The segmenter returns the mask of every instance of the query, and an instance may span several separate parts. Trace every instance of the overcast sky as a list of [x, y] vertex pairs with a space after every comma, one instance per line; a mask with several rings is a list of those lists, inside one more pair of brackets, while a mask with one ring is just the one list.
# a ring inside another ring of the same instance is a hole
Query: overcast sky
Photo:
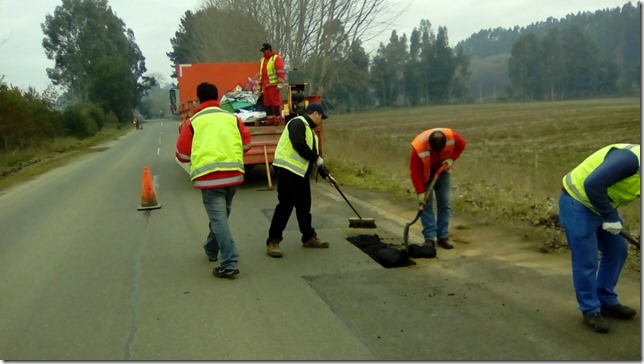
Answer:
[[[403, 12], [401, 16], [373, 42], [368, 43], [369, 48], [376, 47], [379, 42], [387, 42], [392, 30], [408, 34], [424, 19], [429, 19], [435, 31], [441, 26], [447, 27], [450, 43], [453, 46], [482, 29], [501, 27], [526, 26], [532, 23], [545, 20], [550, 16], [559, 19], [570, 13], [620, 7], [628, 0], [487, 0], [483, 1], [465, 0], [390, 0], [396, 3]], [[53, 61], [47, 59], [42, 44], [43, 35], [40, 25], [48, 14], [53, 14], [56, 7], [62, 4], [62, 0], [0, 0], [0, 75], [6, 83], [25, 89], [31, 85], [41, 92], [50, 84], [45, 68], [53, 67]], [[127, 27], [134, 31], [136, 42], [145, 58], [148, 73], [162, 74], [164, 82], [170, 82], [171, 66], [165, 52], [171, 51], [170, 39], [179, 28], [180, 19], [186, 10], [195, 10], [202, 0], [108, 0], [110, 5], [117, 16], [123, 20]]]

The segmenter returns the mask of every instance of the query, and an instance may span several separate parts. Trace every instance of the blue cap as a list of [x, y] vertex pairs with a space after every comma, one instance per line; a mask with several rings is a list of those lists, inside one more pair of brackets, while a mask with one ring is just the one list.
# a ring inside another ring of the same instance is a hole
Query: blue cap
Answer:
[[326, 115], [321, 104], [317, 103], [309, 103], [309, 104], [306, 109], [306, 112], [309, 114], [316, 112], [320, 113], [322, 115], [322, 119], [327, 119], [328, 117], [327, 113]]

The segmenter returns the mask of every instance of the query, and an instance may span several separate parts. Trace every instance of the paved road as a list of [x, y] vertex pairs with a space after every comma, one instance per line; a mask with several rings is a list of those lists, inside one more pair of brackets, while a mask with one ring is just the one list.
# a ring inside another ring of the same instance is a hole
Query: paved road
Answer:
[[[349, 235], [376, 234], [385, 242], [400, 243], [404, 223], [414, 217], [408, 206], [393, 205], [375, 195], [347, 189], [350, 198], [363, 216], [376, 218], [378, 230], [349, 230], [347, 220], [353, 213], [333, 189], [322, 182], [314, 186], [314, 224], [321, 237], [331, 242], [331, 249], [317, 250], [300, 248], [296, 220], [289, 222], [283, 243], [284, 259], [272, 259], [265, 254], [264, 243], [277, 192], [267, 190], [261, 167], [248, 173], [248, 179], [235, 198], [231, 221], [241, 256], [239, 278], [221, 281], [210, 274], [216, 263], [208, 262], [200, 248], [208, 227], [200, 197], [173, 158], [177, 122], [155, 119], [117, 141], [98, 147], [96, 152], [0, 194], [0, 359], [12, 360], [641, 360], [641, 321], [611, 322], [611, 333], [602, 336], [585, 328], [576, 310], [566, 255], [548, 256], [535, 252], [533, 244], [513, 235], [456, 216], [452, 225], [457, 246], [453, 251], [439, 251], [438, 259], [418, 259], [415, 266], [386, 270], [346, 240]], [[161, 209], [144, 212], [138, 211], [143, 167], [150, 167]], [[631, 271], [625, 273], [619, 287], [624, 304], [640, 307], [640, 273]], [[412, 227], [412, 239], [419, 239], [419, 226]]]

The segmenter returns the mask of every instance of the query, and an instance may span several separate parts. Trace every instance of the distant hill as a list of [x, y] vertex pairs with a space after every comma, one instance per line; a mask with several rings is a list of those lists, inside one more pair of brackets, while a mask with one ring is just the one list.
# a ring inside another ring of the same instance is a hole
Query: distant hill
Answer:
[[640, 29], [641, 23], [639, 4], [635, 6], [629, 1], [621, 7], [609, 8], [592, 12], [587, 11], [570, 14], [560, 19], [549, 18], [542, 22], [537, 22], [525, 27], [485, 29], [456, 44], [455, 51], [461, 50], [467, 55], [471, 57], [471, 65], [472, 76], [470, 80], [470, 92], [480, 98], [491, 97], [498, 98], [508, 86], [507, 63], [514, 44], [523, 34], [532, 33], [539, 39], [543, 39], [550, 30], [557, 28], [563, 32], [572, 27], [578, 27], [585, 36], [596, 44], [600, 58], [612, 61], [617, 67], [622, 77], [639, 78], [641, 43]]

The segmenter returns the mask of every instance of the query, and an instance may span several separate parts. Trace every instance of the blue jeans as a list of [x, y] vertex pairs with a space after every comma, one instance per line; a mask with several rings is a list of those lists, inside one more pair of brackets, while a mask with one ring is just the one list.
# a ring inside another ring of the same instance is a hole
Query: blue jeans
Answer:
[[[422, 233], [425, 240], [435, 240], [449, 237], [448, 225], [452, 207], [451, 204], [451, 173], [442, 173], [438, 178], [433, 191], [430, 195], [424, 210], [421, 214], [420, 217], [423, 228]], [[433, 204], [435, 194], [437, 211], [435, 218]], [[427, 182], [425, 188], [429, 186]]]
[[207, 238], [203, 245], [205, 253], [210, 257], [217, 257], [220, 253], [220, 267], [227, 269], [237, 269], [239, 256], [229, 225], [228, 220], [231, 210], [232, 201], [237, 188], [235, 185], [230, 187], [210, 189], [202, 189], [202, 198], [205, 209], [209, 219], [209, 233]]
[[[559, 219], [566, 236], [571, 253], [573, 281], [579, 308], [582, 313], [599, 312], [602, 305], [613, 305], [618, 304], [617, 294], [614, 289], [617, 283], [628, 253], [628, 243], [622, 236], [612, 234], [602, 229], [603, 219], [585, 206], [566, 194], [562, 193], [559, 198]], [[599, 262], [598, 251], [602, 252]]]

